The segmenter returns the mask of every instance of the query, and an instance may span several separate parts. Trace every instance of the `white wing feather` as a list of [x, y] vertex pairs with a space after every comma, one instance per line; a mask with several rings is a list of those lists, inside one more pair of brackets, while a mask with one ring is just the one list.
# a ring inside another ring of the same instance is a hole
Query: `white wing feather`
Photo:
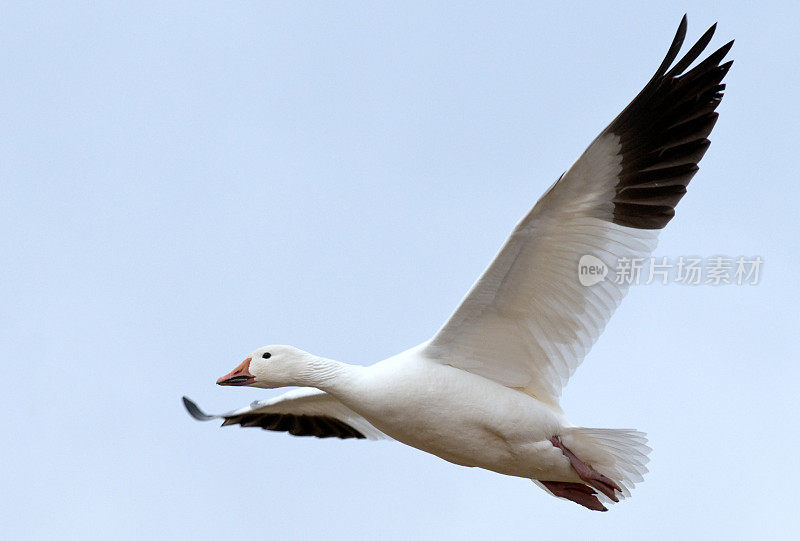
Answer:
[[522, 390], [557, 409], [562, 387], [585, 357], [628, 289], [611, 276], [587, 288], [579, 282], [578, 267], [582, 255], [592, 255], [614, 270], [622, 258], [646, 258], [656, 246], [658, 232], [670, 220], [708, 145], [725, 85], [721, 82], [733, 62], [721, 63], [733, 44], [732, 40], [687, 71], [709, 43], [717, 25], [712, 26], [673, 67], [687, 32], [685, 16], [664, 60], [648, 84], [624, 111], [596, 138], [574, 165], [556, 182], [515, 229], [508, 241], [453, 315], [423, 350], [429, 357]]
[[629, 228], [603, 219], [598, 215], [598, 200], [610, 202], [621, 166], [615, 134], [606, 134], [594, 142], [577, 162], [542, 198], [516, 228], [496, 258], [471, 290], [458, 309], [431, 342], [426, 351], [428, 355], [441, 361], [497, 381], [507, 386], [520, 388], [556, 408], [562, 388], [598, 337], [626, 293], [627, 285], [616, 283], [612, 277], [588, 287], [581, 286], [578, 277], [578, 264], [582, 255], [589, 254], [601, 259], [610, 270], [616, 268], [618, 258], [644, 258], [655, 248], [658, 230]]

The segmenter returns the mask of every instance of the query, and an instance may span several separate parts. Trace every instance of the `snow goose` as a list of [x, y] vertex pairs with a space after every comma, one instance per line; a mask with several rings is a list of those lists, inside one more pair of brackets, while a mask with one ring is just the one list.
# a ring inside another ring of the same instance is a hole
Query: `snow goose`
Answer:
[[645, 257], [653, 250], [659, 230], [666, 226], [707, 148], [724, 87], [721, 82], [733, 62], [721, 63], [734, 42], [728, 43], [689, 70], [711, 40], [716, 24], [673, 66], [686, 35], [685, 15], [664, 61], [641, 92], [592, 143], [572, 167], [560, 177], [517, 226], [504, 246], [449, 320], [432, 339], [416, 347], [368, 367], [344, 364], [283, 345], [261, 347], [250, 354], [237, 368], [217, 381], [218, 385], [269, 388], [299, 386], [304, 388], [221, 415], [207, 415], [184, 396], [187, 411], [198, 420], [223, 419], [223, 425], [255, 426], [302, 436], [372, 439], [391, 438], [455, 463], [531, 479], [548, 492], [593, 510], [606, 511], [605, 504], [626, 497], [645, 472], [649, 451], [644, 434], [635, 430], [576, 427], [567, 421], [559, 405], [561, 390], [605, 326], [626, 292], [626, 284], [606, 279], [588, 287], [578, 283], [578, 261], [589, 253], [611, 267], [622, 257]]

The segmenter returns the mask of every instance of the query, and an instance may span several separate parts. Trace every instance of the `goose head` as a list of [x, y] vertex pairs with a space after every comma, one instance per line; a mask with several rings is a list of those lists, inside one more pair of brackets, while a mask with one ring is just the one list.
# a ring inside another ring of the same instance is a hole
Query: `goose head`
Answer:
[[284, 345], [273, 345], [259, 348], [254, 351], [238, 366], [231, 372], [217, 380], [217, 385], [228, 386], [247, 386], [271, 389], [281, 387], [295, 385], [307, 368], [310, 355], [303, 351], [293, 347]]

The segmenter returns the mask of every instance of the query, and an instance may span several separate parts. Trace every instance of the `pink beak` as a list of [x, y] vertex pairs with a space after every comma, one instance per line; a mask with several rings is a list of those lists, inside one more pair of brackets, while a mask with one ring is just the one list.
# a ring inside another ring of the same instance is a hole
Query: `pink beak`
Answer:
[[216, 383], [223, 386], [244, 386], [252, 384], [255, 380], [255, 378], [249, 371], [249, 366], [252, 359], [249, 357], [230, 373], [218, 379]]

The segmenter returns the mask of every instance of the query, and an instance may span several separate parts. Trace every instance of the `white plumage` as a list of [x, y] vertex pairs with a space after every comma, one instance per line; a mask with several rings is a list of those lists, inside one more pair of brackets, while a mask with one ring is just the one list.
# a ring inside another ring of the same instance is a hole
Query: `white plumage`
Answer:
[[649, 450], [643, 433], [634, 430], [575, 427], [567, 421], [558, 403], [562, 389], [604, 328], [626, 292], [627, 285], [606, 279], [586, 287], [578, 281], [578, 264], [582, 256], [591, 255], [613, 269], [621, 258], [644, 258], [654, 250], [658, 233], [671, 218], [708, 145], [724, 86], [721, 82], [732, 62], [720, 63], [733, 43], [728, 43], [689, 70], [711, 39], [715, 26], [705, 33], [681, 60], [673, 65], [686, 34], [685, 16], [663, 63], [639, 95], [589, 146], [573, 166], [552, 186], [514, 230], [505, 245], [445, 325], [428, 342], [368, 367], [354, 366], [312, 355], [288, 346], [266, 346], [255, 351], [235, 370], [217, 381], [222, 385], [246, 385], [265, 388], [300, 385], [304, 388], [218, 416], [208, 416], [185, 397], [186, 408], [196, 419], [224, 418], [223, 425], [237, 424], [318, 437], [394, 439], [458, 464], [531, 479], [551, 493], [595, 510], [606, 510], [603, 504], [629, 496], [634, 485], [643, 480]]

